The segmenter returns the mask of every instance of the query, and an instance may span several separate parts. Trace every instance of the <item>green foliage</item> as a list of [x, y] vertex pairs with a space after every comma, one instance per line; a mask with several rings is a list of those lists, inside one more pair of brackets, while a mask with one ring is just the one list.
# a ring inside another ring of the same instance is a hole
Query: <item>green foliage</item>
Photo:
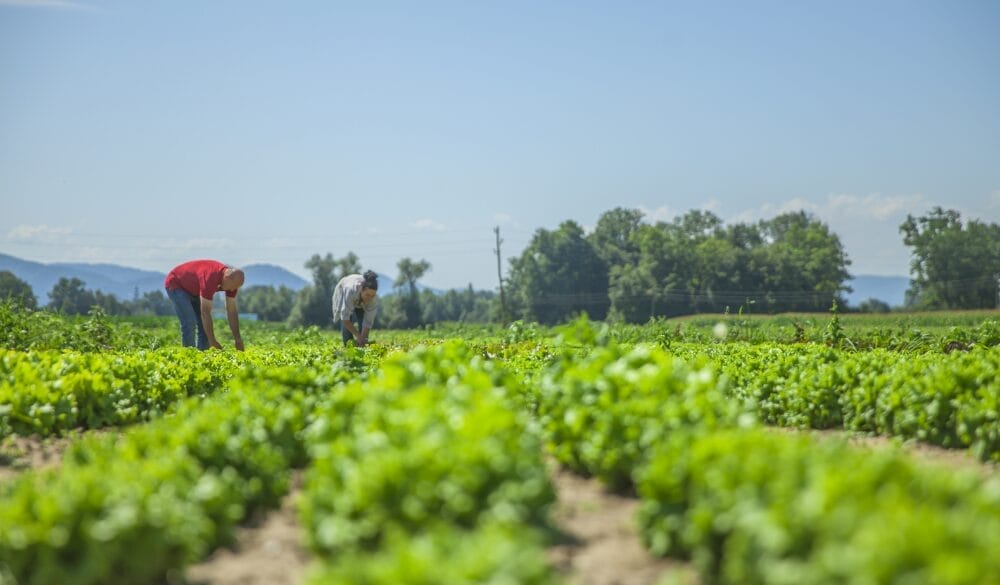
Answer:
[[[628, 245], [617, 243], [615, 249], [623, 249], [628, 253], [614, 253], [622, 261], [609, 269], [609, 297], [612, 303], [611, 315], [626, 322], [639, 323], [656, 317], [681, 315], [697, 312], [721, 312], [725, 306], [737, 306], [752, 300], [760, 311], [818, 310], [841, 296], [849, 263], [839, 239], [825, 224], [803, 212], [783, 214], [755, 225], [739, 224], [724, 226], [721, 219], [709, 212], [694, 210], [669, 222], [633, 227], [625, 221]], [[614, 238], [602, 233], [602, 240], [621, 241], [624, 237]]]
[[487, 583], [496, 584], [539, 585], [555, 583], [542, 550], [542, 542], [535, 533], [492, 524], [486, 525], [479, 530], [469, 531], [446, 524], [432, 523], [415, 536], [399, 530], [389, 530], [384, 546], [375, 553], [352, 551], [337, 557], [335, 563], [328, 563], [308, 580], [309, 585], [477, 585]]
[[909, 215], [899, 229], [904, 236], [904, 244], [912, 248], [911, 274], [914, 278], [907, 294], [908, 304], [916, 308], [925, 309], [995, 308], [997, 300], [998, 276], [1000, 272], [1000, 225], [994, 223], [986, 224], [977, 220], [962, 222], [959, 212], [935, 207], [926, 215], [915, 218]]
[[37, 306], [37, 300], [33, 291], [29, 283], [20, 279], [10, 271], [0, 271], [0, 302], [5, 302], [9, 301], [29, 310], [34, 310]]
[[278, 386], [230, 392], [208, 401], [190, 399], [173, 416], [134, 430], [117, 439], [111, 437], [86, 440], [68, 454], [59, 470], [25, 474], [0, 488], [0, 575], [20, 585], [96, 585], [113, 582], [146, 583], [161, 582], [168, 571], [199, 559], [216, 546], [230, 542], [234, 525], [262, 506], [274, 506], [287, 488], [290, 468], [302, 446], [296, 445], [295, 430], [302, 428], [310, 401], [306, 395]]
[[69, 318], [45, 311], [33, 311], [7, 301], [0, 302], [0, 348], [23, 350], [62, 349], [80, 351], [101, 351], [111, 349], [150, 349], [159, 347], [162, 343], [159, 337], [138, 330], [130, 324], [115, 325], [100, 307], [94, 307], [86, 317]]
[[77, 278], [60, 278], [49, 294], [50, 301], [48, 307], [54, 311], [69, 315], [86, 314], [97, 301], [93, 291], [84, 289], [85, 282]]
[[441, 521], [470, 531], [486, 523], [541, 526], [553, 494], [542, 463], [538, 439], [529, 430], [525, 414], [512, 407], [503, 389], [516, 384], [515, 379], [477, 356], [464, 344], [450, 343], [430, 349], [419, 348], [384, 362], [379, 377], [348, 386], [319, 412], [307, 435], [314, 461], [306, 479], [306, 494], [301, 507], [311, 546], [325, 556], [348, 550], [380, 548], [388, 532], [395, 529], [416, 535], [430, 524]]
[[175, 347], [156, 351], [127, 352], [122, 354], [43, 351], [24, 352], [0, 350], [0, 437], [10, 434], [49, 436], [74, 428], [97, 428], [126, 425], [155, 419], [167, 412], [174, 404], [190, 396], [207, 396], [222, 390], [239, 374], [247, 375], [255, 369], [294, 364], [305, 371], [322, 364], [332, 364], [339, 371], [360, 375], [379, 362], [378, 350], [324, 351], [320, 348], [286, 349], [280, 352], [252, 348], [245, 352], [199, 352], [190, 348]]
[[879, 350], [864, 352], [841, 351], [812, 345], [786, 346], [752, 345], [673, 345], [671, 351], [682, 357], [706, 356], [731, 382], [729, 393], [750, 405], [765, 422], [776, 425], [815, 429], [842, 428], [918, 440], [950, 448], [969, 448], [980, 459], [1000, 461], [1000, 349], [976, 348], [969, 352], [908, 354]]
[[522, 318], [548, 324], [560, 323], [571, 317], [584, 312], [602, 320], [608, 312], [608, 267], [584, 235], [583, 229], [573, 221], [565, 221], [554, 231], [539, 229], [519, 258], [512, 259], [509, 281], [511, 300], [517, 314]]
[[902, 454], [866, 452], [833, 440], [820, 441], [756, 430], [741, 430], [694, 436], [692, 440], [666, 440], [639, 475], [638, 489], [643, 501], [638, 515], [644, 538], [654, 552], [693, 559], [704, 582], [725, 584], [870, 583], [995, 583], [1000, 571], [1000, 561], [993, 552], [1000, 547], [1000, 496], [995, 479], [984, 483], [977, 475], [915, 466]]
[[323, 256], [315, 253], [304, 265], [312, 272], [313, 283], [299, 291], [289, 317], [289, 323], [295, 326], [310, 326], [329, 327], [333, 326], [332, 305], [332, 298], [337, 282], [345, 276], [359, 271], [358, 257], [351, 251], [344, 257], [336, 260], [330, 252]]
[[405, 287], [405, 292], [397, 294], [404, 320], [401, 326], [407, 328], [417, 327], [423, 324], [423, 311], [421, 307], [421, 298], [416, 286], [417, 281], [432, 267], [426, 260], [414, 261], [409, 258], [403, 258], [397, 264], [399, 273], [393, 284], [398, 288]]
[[288, 320], [295, 302], [295, 292], [283, 285], [278, 288], [271, 286], [252, 286], [240, 291], [239, 299], [240, 312], [256, 314], [262, 321], [281, 322]]
[[[386, 332], [377, 345], [345, 349], [325, 331], [247, 323], [248, 352], [199, 352], [178, 347], [141, 351], [124, 349], [127, 338], [176, 341], [175, 319], [115, 319], [94, 311], [89, 317], [64, 317], [0, 306], [1, 335], [22, 345], [50, 328], [49, 340], [93, 344], [87, 352], [0, 349], [0, 433], [50, 433], [74, 427], [140, 424], [76, 443], [59, 469], [25, 473], [0, 485], [0, 583], [162, 583], [165, 575], [232, 541], [234, 526], [259, 510], [277, 506], [293, 468], [306, 468], [300, 512], [319, 566], [310, 583], [550, 583], [552, 576], [542, 554], [552, 496], [542, 452], [615, 488], [639, 490], [643, 536], [654, 551], [693, 559], [704, 583], [992, 583], [1000, 572], [993, 552], [1000, 547], [1000, 487], [988, 468], [968, 474], [916, 464], [899, 452], [884, 453], [773, 430], [745, 430], [758, 419], [785, 426], [859, 430], [971, 450], [986, 461], [1000, 457], [1000, 323], [991, 315], [862, 317], [723, 315], [727, 330], [716, 336], [719, 315], [681, 321], [658, 319], [645, 326], [593, 324], [582, 317], [552, 331], [528, 321], [507, 328], [452, 325], [422, 331]], [[685, 229], [711, 236], [713, 222], [707, 216], [689, 218]]]
[[631, 486], [632, 472], [642, 464], [653, 446], [673, 435], [737, 424], [740, 419], [741, 410], [737, 403], [725, 398], [723, 386], [711, 370], [702, 366], [693, 368], [657, 348], [646, 346], [626, 347], [611, 343], [603, 347], [594, 347], [582, 356], [565, 353], [543, 374], [538, 391], [538, 418], [546, 439], [546, 447], [559, 461], [575, 470], [599, 477], [615, 489]]

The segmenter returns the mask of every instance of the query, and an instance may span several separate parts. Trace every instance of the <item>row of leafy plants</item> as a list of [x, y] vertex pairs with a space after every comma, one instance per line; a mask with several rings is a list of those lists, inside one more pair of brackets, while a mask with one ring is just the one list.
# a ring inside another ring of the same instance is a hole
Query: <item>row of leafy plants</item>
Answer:
[[794, 346], [771, 344], [682, 345], [674, 344], [670, 352], [688, 359], [707, 358], [729, 377], [731, 384], [729, 394], [748, 403], [764, 422], [781, 426], [820, 429], [838, 428], [916, 440], [948, 448], [968, 448], [979, 460], [1000, 461], [1000, 348], [976, 348], [968, 352], [908, 354], [883, 350], [855, 352], [812, 345]]
[[[725, 377], [716, 376], [708, 359], [685, 361], [653, 346], [625, 347], [599, 341], [586, 355], [569, 350], [542, 376], [534, 402], [548, 450], [562, 463], [584, 474], [597, 476], [616, 489], [637, 490], [642, 499], [641, 526], [644, 538], [654, 552], [694, 560], [705, 583], [997, 583], [1000, 567], [1000, 487], [996, 475], [954, 471], [914, 464], [903, 452], [861, 450], [834, 439], [819, 440], [762, 428], [753, 410], [730, 398]], [[577, 344], [590, 342], [575, 332], [566, 337]]]
[[483, 359], [465, 343], [451, 342], [432, 348], [420, 348], [384, 364], [378, 377], [368, 382], [350, 384], [321, 407], [305, 438], [312, 461], [306, 475], [301, 514], [311, 548], [323, 563], [310, 582], [361, 585], [507, 583], [538, 584], [555, 582], [544, 556], [548, 509], [554, 497], [542, 456], [541, 442], [526, 412], [515, 403], [519, 381], [494, 362]]
[[153, 351], [82, 353], [50, 350], [14, 351], [0, 349], [0, 438], [10, 434], [50, 436], [71, 429], [90, 429], [124, 425], [158, 418], [178, 401], [191, 396], [206, 396], [221, 390], [239, 373], [247, 369], [292, 364], [308, 367], [339, 367], [358, 372], [369, 371], [385, 355], [384, 351], [336, 350], [318, 345], [267, 350], [252, 348], [245, 352], [203, 352], [177, 347]]
[[258, 510], [275, 506], [288, 487], [292, 467], [304, 464], [306, 454], [299, 434], [320, 395], [279, 385], [260, 385], [254, 382], [205, 399], [195, 397], [182, 402], [175, 412], [150, 423], [134, 427], [120, 436], [89, 437], [73, 446], [58, 469], [25, 473], [0, 486], [0, 583], [7, 585], [69, 585], [160, 582], [218, 546], [232, 542], [234, 526]]
[[545, 518], [554, 494], [546, 476], [539, 441], [525, 412], [513, 404], [505, 387], [518, 383], [504, 370], [459, 342], [388, 358], [377, 376], [364, 377], [347, 367], [261, 367], [239, 375], [224, 392], [184, 400], [170, 413], [116, 436], [90, 437], [73, 446], [60, 469], [25, 473], [0, 486], [0, 583], [25, 585], [163, 582], [216, 547], [232, 542], [234, 526], [260, 510], [275, 506], [286, 491], [292, 468], [308, 468], [301, 513], [311, 546], [322, 563], [311, 579], [317, 583], [550, 583], [553, 578], [544, 556]]

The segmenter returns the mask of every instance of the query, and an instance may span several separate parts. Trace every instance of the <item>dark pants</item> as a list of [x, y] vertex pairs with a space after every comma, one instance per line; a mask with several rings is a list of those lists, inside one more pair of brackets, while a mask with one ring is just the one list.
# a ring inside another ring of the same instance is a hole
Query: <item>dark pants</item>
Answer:
[[[361, 332], [364, 315], [364, 309], [358, 307], [354, 312], [354, 317], [352, 320], [356, 325], [359, 332]], [[354, 336], [344, 325], [343, 320], [339, 324], [342, 335], [342, 339], [345, 346], [350, 340], [354, 340]]]
[[[180, 322], [182, 345], [186, 347], [196, 347], [200, 350], [207, 350], [209, 345], [202, 321], [200, 303], [200, 297], [192, 295], [181, 289], [171, 289], [166, 289], [167, 295], [174, 304], [175, 311]], [[197, 346], [195, 342], [195, 334], [197, 330]]]

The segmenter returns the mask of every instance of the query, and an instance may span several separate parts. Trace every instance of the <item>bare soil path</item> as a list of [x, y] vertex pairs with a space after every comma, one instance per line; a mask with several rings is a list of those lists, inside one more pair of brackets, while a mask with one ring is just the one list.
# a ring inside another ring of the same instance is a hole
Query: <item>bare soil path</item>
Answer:
[[639, 503], [637, 498], [608, 493], [597, 480], [584, 478], [562, 469], [556, 469], [551, 474], [558, 498], [553, 514], [553, 521], [568, 538], [568, 542], [549, 548], [549, 559], [565, 578], [568, 585], [654, 585], [671, 573], [676, 573], [682, 583], [697, 583], [695, 572], [690, 565], [673, 560], [657, 558], [644, 548], [640, 539], [634, 516]]
[[221, 549], [214, 552], [207, 560], [187, 568], [183, 582], [192, 585], [298, 585], [303, 582], [312, 557], [305, 547], [297, 515], [297, 502], [301, 492], [301, 472], [296, 472], [290, 492], [284, 499], [280, 508], [268, 514], [258, 522], [238, 529], [236, 546], [232, 549]]

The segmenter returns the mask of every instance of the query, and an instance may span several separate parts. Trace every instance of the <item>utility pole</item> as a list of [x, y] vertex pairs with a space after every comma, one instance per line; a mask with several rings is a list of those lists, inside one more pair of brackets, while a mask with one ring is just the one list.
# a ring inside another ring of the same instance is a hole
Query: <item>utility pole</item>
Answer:
[[503, 283], [501, 265], [501, 248], [500, 246], [503, 240], [500, 237], [500, 229], [498, 225], [494, 229], [496, 240], [496, 247], [494, 251], [497, 257], [497, 268], [500, 291], [501, 313], [501, 324], [506, 325], [507, 313]]

